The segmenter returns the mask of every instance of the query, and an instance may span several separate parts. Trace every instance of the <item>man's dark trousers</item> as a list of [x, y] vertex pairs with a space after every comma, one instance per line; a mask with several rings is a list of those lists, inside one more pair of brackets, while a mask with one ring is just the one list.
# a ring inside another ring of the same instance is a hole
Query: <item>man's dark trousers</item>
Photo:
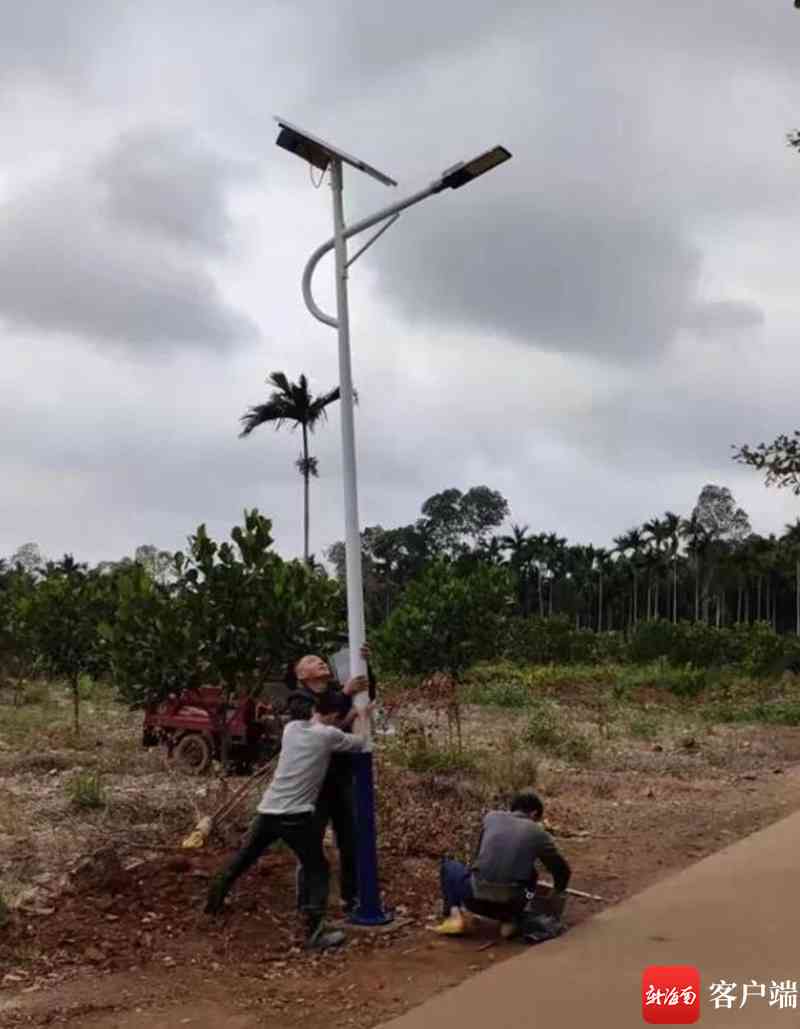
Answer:
[[[314, 817], [314, 821], [321, 849], [327, 825], [331, 823], [335, 834], [340, 866], [340, 889], [342, 901], [348, 910], [356, 904], [358, 891], [353, 770], [352, 761], [349, 755], [334, 755], [317, 801]], [[308, 902], [305, 872], [301, 866], [298, 872], [298, 906], [301, 910]]]
[[322, 919], [327, 908], [329, 888], [329, 866], [324, 854], [315, 818], [311, 812], [290, 814], [257, 814], [242, 847], [222, 873], [221, 877], [226, 893], [239, 877], [252, 866], [265, 851], [274, 843], [281, 839], [293, 851], [300, 863], [305, 884], [305, 896], [301, 907], [308, 917], [309, 923], [316, 924]]

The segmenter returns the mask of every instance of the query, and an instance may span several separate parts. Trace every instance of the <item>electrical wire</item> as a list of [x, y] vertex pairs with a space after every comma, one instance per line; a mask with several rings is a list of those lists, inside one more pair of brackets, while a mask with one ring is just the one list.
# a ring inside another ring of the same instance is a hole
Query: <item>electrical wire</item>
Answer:
[[315, 189], [319, 189], [324, 179], [325, 173], [324, 171], [321, 172], [320, 177], [318, 183], [314, 179], [314, 170], [313, 165], [309, 164], [309, 173], [311, 182]]

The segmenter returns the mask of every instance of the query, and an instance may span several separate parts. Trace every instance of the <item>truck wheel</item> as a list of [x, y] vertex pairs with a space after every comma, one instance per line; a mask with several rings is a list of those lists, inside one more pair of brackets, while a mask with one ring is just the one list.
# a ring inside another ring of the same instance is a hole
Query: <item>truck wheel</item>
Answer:
[[206, 771], [210, 766], [212, 758], [211, 746], [208, 740], [200, 733], [192, 732], [183, 736], [174, 748], [172, 755], [173, 765], [188, 774], [199, 775]]

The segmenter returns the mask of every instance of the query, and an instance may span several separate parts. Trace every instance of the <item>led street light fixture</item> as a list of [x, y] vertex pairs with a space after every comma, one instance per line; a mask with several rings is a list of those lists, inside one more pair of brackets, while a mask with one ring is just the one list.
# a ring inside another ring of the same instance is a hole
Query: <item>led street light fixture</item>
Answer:
[[444, 172], [441, 179], [442, 188], [450, 188], [457, 189], [508, 160], [513, 155], [503, 146], [498, 146], [466, 162], [461, 162]]

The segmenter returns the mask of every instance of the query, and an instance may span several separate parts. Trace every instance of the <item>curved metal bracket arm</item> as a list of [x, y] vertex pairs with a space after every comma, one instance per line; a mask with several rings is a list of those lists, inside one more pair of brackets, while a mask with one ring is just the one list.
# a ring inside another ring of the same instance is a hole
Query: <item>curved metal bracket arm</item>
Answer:
[[[395, 215], [445, 188], [444, 184], [440, 179], [428, 187], [357, 222], [345, 229], [344, 236], [346, 240]], [[339, 328], [337, 319], [328, 315], [319, 308], [314, 299], [311, 286], [313, 275], [317, 265], [324, 255], [334, 248], [336, 240], [335, 235], [315, 250], [306, 265], [302, 279], [302, 292], [305, 303], [310, 313], [318, 320], [334, 328]]]

